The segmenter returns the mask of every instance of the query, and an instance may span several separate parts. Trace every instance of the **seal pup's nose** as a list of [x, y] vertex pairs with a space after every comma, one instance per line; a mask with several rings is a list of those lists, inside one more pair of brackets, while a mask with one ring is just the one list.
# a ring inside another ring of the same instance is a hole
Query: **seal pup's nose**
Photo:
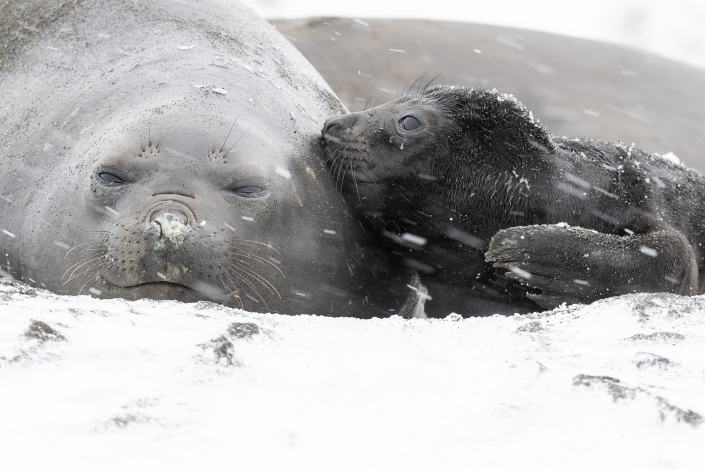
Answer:
[[322, 131], [322, 134], [324, 137], [332, 132], [339, 133], [341, 130], [351, 126], [353, 122], [354, 118], [352, 114], [346, 114], [342, 115], [336, 116], [330, 118], [325, 121]]

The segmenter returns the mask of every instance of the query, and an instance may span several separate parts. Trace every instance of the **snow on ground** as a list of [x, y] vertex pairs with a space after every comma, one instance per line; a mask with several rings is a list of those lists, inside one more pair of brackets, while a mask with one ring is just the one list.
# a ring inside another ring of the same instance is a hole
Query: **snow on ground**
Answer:
[[298, 18], [316, 16], [342, 16], [362, 18], [409, 18], [482, 23], [540, 31], [624, 45], [650, 51], [665, 57], [686, 62], [701, 67], [705, 67], [705, 4], [702, 0], [501, 0], [480, 2], [449, 0], [422, 1], [418, 0], [361, 0], [342, 2], [332, 2], [328, 0], [243, 0], [265, 18]]
[[702, 468], [705, 448], [705, 297], [687, 298], [662, 294], [634, 295], [540, 313], [510, 317], [430, 320], [393, 318], [370, 320], [248, 313], [209, 303], [186, 304], [173, 301], [131, 301], [58, 296], [5, 280], [0, 285], [0, 464], [7, 469], [245, 468], [370, 469], [540, 468], [544, 469], [623, 468]]

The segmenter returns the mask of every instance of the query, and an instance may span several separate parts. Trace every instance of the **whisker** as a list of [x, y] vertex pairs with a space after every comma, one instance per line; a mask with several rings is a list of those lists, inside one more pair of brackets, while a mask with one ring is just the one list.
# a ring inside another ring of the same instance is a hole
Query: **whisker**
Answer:
[[73, 275], [73, 272], [82, 266], [86, 264], [99, 259], [105, 255], [103, 254], [100, 255], [89, 259], [85, 258], [84, 258], [68, 268], [62, 276], [62, 280], [66, 275], [72, 268], [76, 267], [70, 276]]
[[[241, 135], [236, 141], [224, 155], [227, 156], [230, 152], [237, 144], [245, 134]], [[221, 151], [222, 153], [222, 148]]]
[[371, 118], [374, 114], [374, 110], [376, 105], [379, 100], [379, 98], [377, 98], [373, 106], [368, 113]]
[[235, 120], [228, 133], [221, 147], [220, 151], [222, 154], [222, 152], [227, 141], [239, 118], [241, 116], [239, 115], [238, 115]]
[[333, 169], [338, 159], [342, 157], [342, 155], [334, 154], [335, 156], [335, 158], [331, 163], [329, 167], [329, 174], [332, 174]]
[[266, 302], [264, 299], [259, 293], [256, 289], [247, 279], [240, 275], [237, 271], [229, 270], [227, 271], [237, 277], [242, 281], [249, 286], [252, 290], [262, 301], [267, 309], [268, 307]]
[[246, 239], [237, 239], [235, 240], [231, 240], [231, 242], [236, 243], [253, 243], [261, 245], [273, 250], [279, 254], [281, 254], [278, 250], [269, 244], [257, 241]]
[[331, 159], [335, 157], [336, 155], [336, 151], [329, 147], [323, 151], [323, 156], [327, 158], [323, 161], [323, 164], [327, 166]]
[[413, 88], [423, 77], [423, 75], [421, 76], [412, 82], [407, 91], [405, 94], [410, 94], [410, 93]]
[[355, 174], [354, 169], [352, 165], [352, 160], [350, 163], [350, 167], [352, 174], [354, 182], [356, 189], [359, 202], [361, 205], [361, 201], [358, 184], [357, 183]]
[[[336, 180], [336, 186], [338, 183], [340, 175], [340, 171], [343, 165], [343, 161], [341, 160], [340, 164], [339, 164], [335, 180]], [[342, 184], [341, 186], [341, 191], [342, 189]]]
[[94, 244], [102, 244], [105, 242], [101, 241], [91, 241], [93, 242], [88, 242], [81, 244], [75, 246], [68, 250], [64, 258], [65, 260], [71, 252], [77, 248], [87, 245]]
[[446, 71], [447, 70], [444, 70], [439, 73], [431, 80], [426, 84], [419, 94], [422, 95], [428, 88], [440, 75]]
[[100, 273], [101, 272], [97, 273], [96, 274], [93, 279], [90, 279], [82, 286], [77, 295], [80, 295], [85, 286], [92, 281], [94, 281], [98, 279], [98, 276]]
[[101, 261], [95, 264], [86, 267], [86, 268], [81, 274], [74, 277], [75, 278], [80, 277], [86, 274], [91, 271], [100, 267], [103, 265], [107, 265], [108, 264], [107, 260], [101, 260]]
[[240, 256], [244, 256], [250, 259], [252, 259], [260, 263], [269, 265], [276, 269], [284, 278], [285, 276], [281, 270], [277, 265], [270, 261], [253, 254], [244, 252], [239, 252], [241, 253], [234, 252], [233, 255]]
[[374, 184], [376, 185], [376, 181], [374, 177], [371, 173], [369, 169], [365, 163], [363, 162], [360, 163], [365, 167], [365, 168], [367, 172], [372, 179]]
[[345, 160], [343, 157], [338, 163], [335, 168], [335, 189], [337, 190], [340, 183], [340, 171], [343, 167], [343, 162], [344, 164]]
[[65, 285], [73, 280], [81, 277], [86, 274], [90, 271], [103, 265], [103, 264], [107, 262], [103, 260], [99, 260], [99, 261], [92, 265], [89, 265], [84, 271], [79, 274], [75, 274], [75, 270], [70, 276], [66, 281], [61, 285]]
[[409, 85], [408, 79], [404, 84], [402, 88], [400, 96], [404, 96], [406, 95], [407, 85]]
[[329, 147], [324, 150], [324, 156], [326, 156], [326, 159], [324, 163], [327, 165], [331, 158], [338, 156], [337, 155], [337, 149], [334, 149]]
[[417, 85], [417, 89], [415, 93], [413, 94], [418, 95], [419, 93], [419, 92], [422, 82], [423, 84], [423, 79], [424, 79], [428, 72], [428, 69], [420, 78], [418, 81]]
[[373, 123], [372, 124], [362, 131], [361, 131], [359, 135], [361, 136], [362, 135], [370, 129], [374, 127], [377, 124]]
[[259, 282], [270, 290], [270, 292], [275, 293], [281, 300], [281, 296], [276, 288], [265, 278], [253, 271], [247, 268], [240, 266], [240, 268], [244, 270], [245, 274], [247, 274], [255, 278]]
[[339, 158], [343, 158], [342, 154], [336, 154], [335, 159], [330, 163], [329, 168], [329, 174], [333, 175], [334, 170], [336, 166], [337, 162]]
[[157, 146], [156, 144], [157, 149], [160, 149], [162, 145], [162, 143], [166, 135], [165, 133], [157, 142]]
[[[229, 292], [233, 298], [237, 298], [238, 301], [240, 305], [240, 308], [244, 309], [244, 305], [242, 301], [242, 298], [237, 294], [230, 288], [228, 286], [220, 277], [220, 276], [216, 274], [216, 276], [221, 282], [224, 286]], [[227, 276], [226, 270], [219, 264], [218, 265], [223, 273]], [[234, 286], [237, 283], [231, 279], [230, 279], [228, 275], [228, 278]]]

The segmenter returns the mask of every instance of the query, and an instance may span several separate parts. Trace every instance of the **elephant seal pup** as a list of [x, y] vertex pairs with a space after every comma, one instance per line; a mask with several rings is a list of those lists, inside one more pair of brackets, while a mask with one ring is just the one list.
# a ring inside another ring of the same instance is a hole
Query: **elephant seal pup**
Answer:
[[[699, 274], [705, 266], [700, 245], [705, 242], [705, 226], [702, 213], [705, 177], [670, 160], [618, 143], [554, 137], [512, 96], [474, 88], [432, 87], [367, 111], [329, 118], [324, 125], [323, 138], [330, 169], [358, 214], [387, 240], [387, 254], [419, 272], [433, 299], [425, 305], [439, 315], [459, 305], [455, 295], [476, 299], [488, 299], [511, 310], [531, 309], [527, 297], [545, 309], [565, 303], [587, 302], [629, 292], [670, 292], [689, 295], [700, 293]], [[433, 294], [433, 283], [446, 289], [441, 296]], [[478, 313], [478, 308], [466, 305], [465, 313]], [[441, 306], [433, 310], [436, 297], [441, 299]]]
[[353, 293], [365, 264], [360, 261], [361, 228], [345, 208], [318, 157], [320, 126], [325, 117], [345, 110], [318, 74], [278, 32], [248, 8], [236, 2], [213, 0], [195, 2], [112, 0], [53, 2], [11, 0], [0, 24], [0, 168], [0, 273], [58, 293], [137, 299], [209, 300], [254, 311], [365, 316]]

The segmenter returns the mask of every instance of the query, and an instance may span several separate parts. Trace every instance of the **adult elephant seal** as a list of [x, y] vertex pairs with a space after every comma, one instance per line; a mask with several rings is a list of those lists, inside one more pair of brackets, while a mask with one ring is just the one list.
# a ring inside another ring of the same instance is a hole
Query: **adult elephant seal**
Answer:
[[269, 25], [241, 3], [214, 0], [181, 2], [159, 1], [98, 0], [57, 2], [33, 1], [5, 2], [0, 26], [0, 239], [2, 274], [63, 294], [87, 293], [106, 298], [208, 300], [251, 310], [338, 315], [368, 315], [359, 305], [355, 291], [366, 262], [359, 247], [361, 228], [347, 214], [315, 151], [320, 127], [325, 117], [345, 110], [313, 68]]
[[456, 307], [465, 299], [485, 299], [517, 308], [556, 307], [562, 303], [589, 302], [605, 297], [632, 292], [669, 292], [690, 295], [702, 292], [700, 274], [705, 268], [701, 247], [705, 240], [705, 221], [701, 213], [705, 177], [674, 162], [674, 158], [646, 154], [633, 146], [608, 142], [561, 138], [550, 134], [515, 98], [492, 91], [441, 86], [416, 91], [375, 109], [331, 118], [324, 124], [323, 137], [332, 171], [358, 213], [387, 240], [389, 256], [420, 273], [421, 281], [457, 288], [457, 292], [429, 293], [434, 299], [426, 305], [433, 314]]

